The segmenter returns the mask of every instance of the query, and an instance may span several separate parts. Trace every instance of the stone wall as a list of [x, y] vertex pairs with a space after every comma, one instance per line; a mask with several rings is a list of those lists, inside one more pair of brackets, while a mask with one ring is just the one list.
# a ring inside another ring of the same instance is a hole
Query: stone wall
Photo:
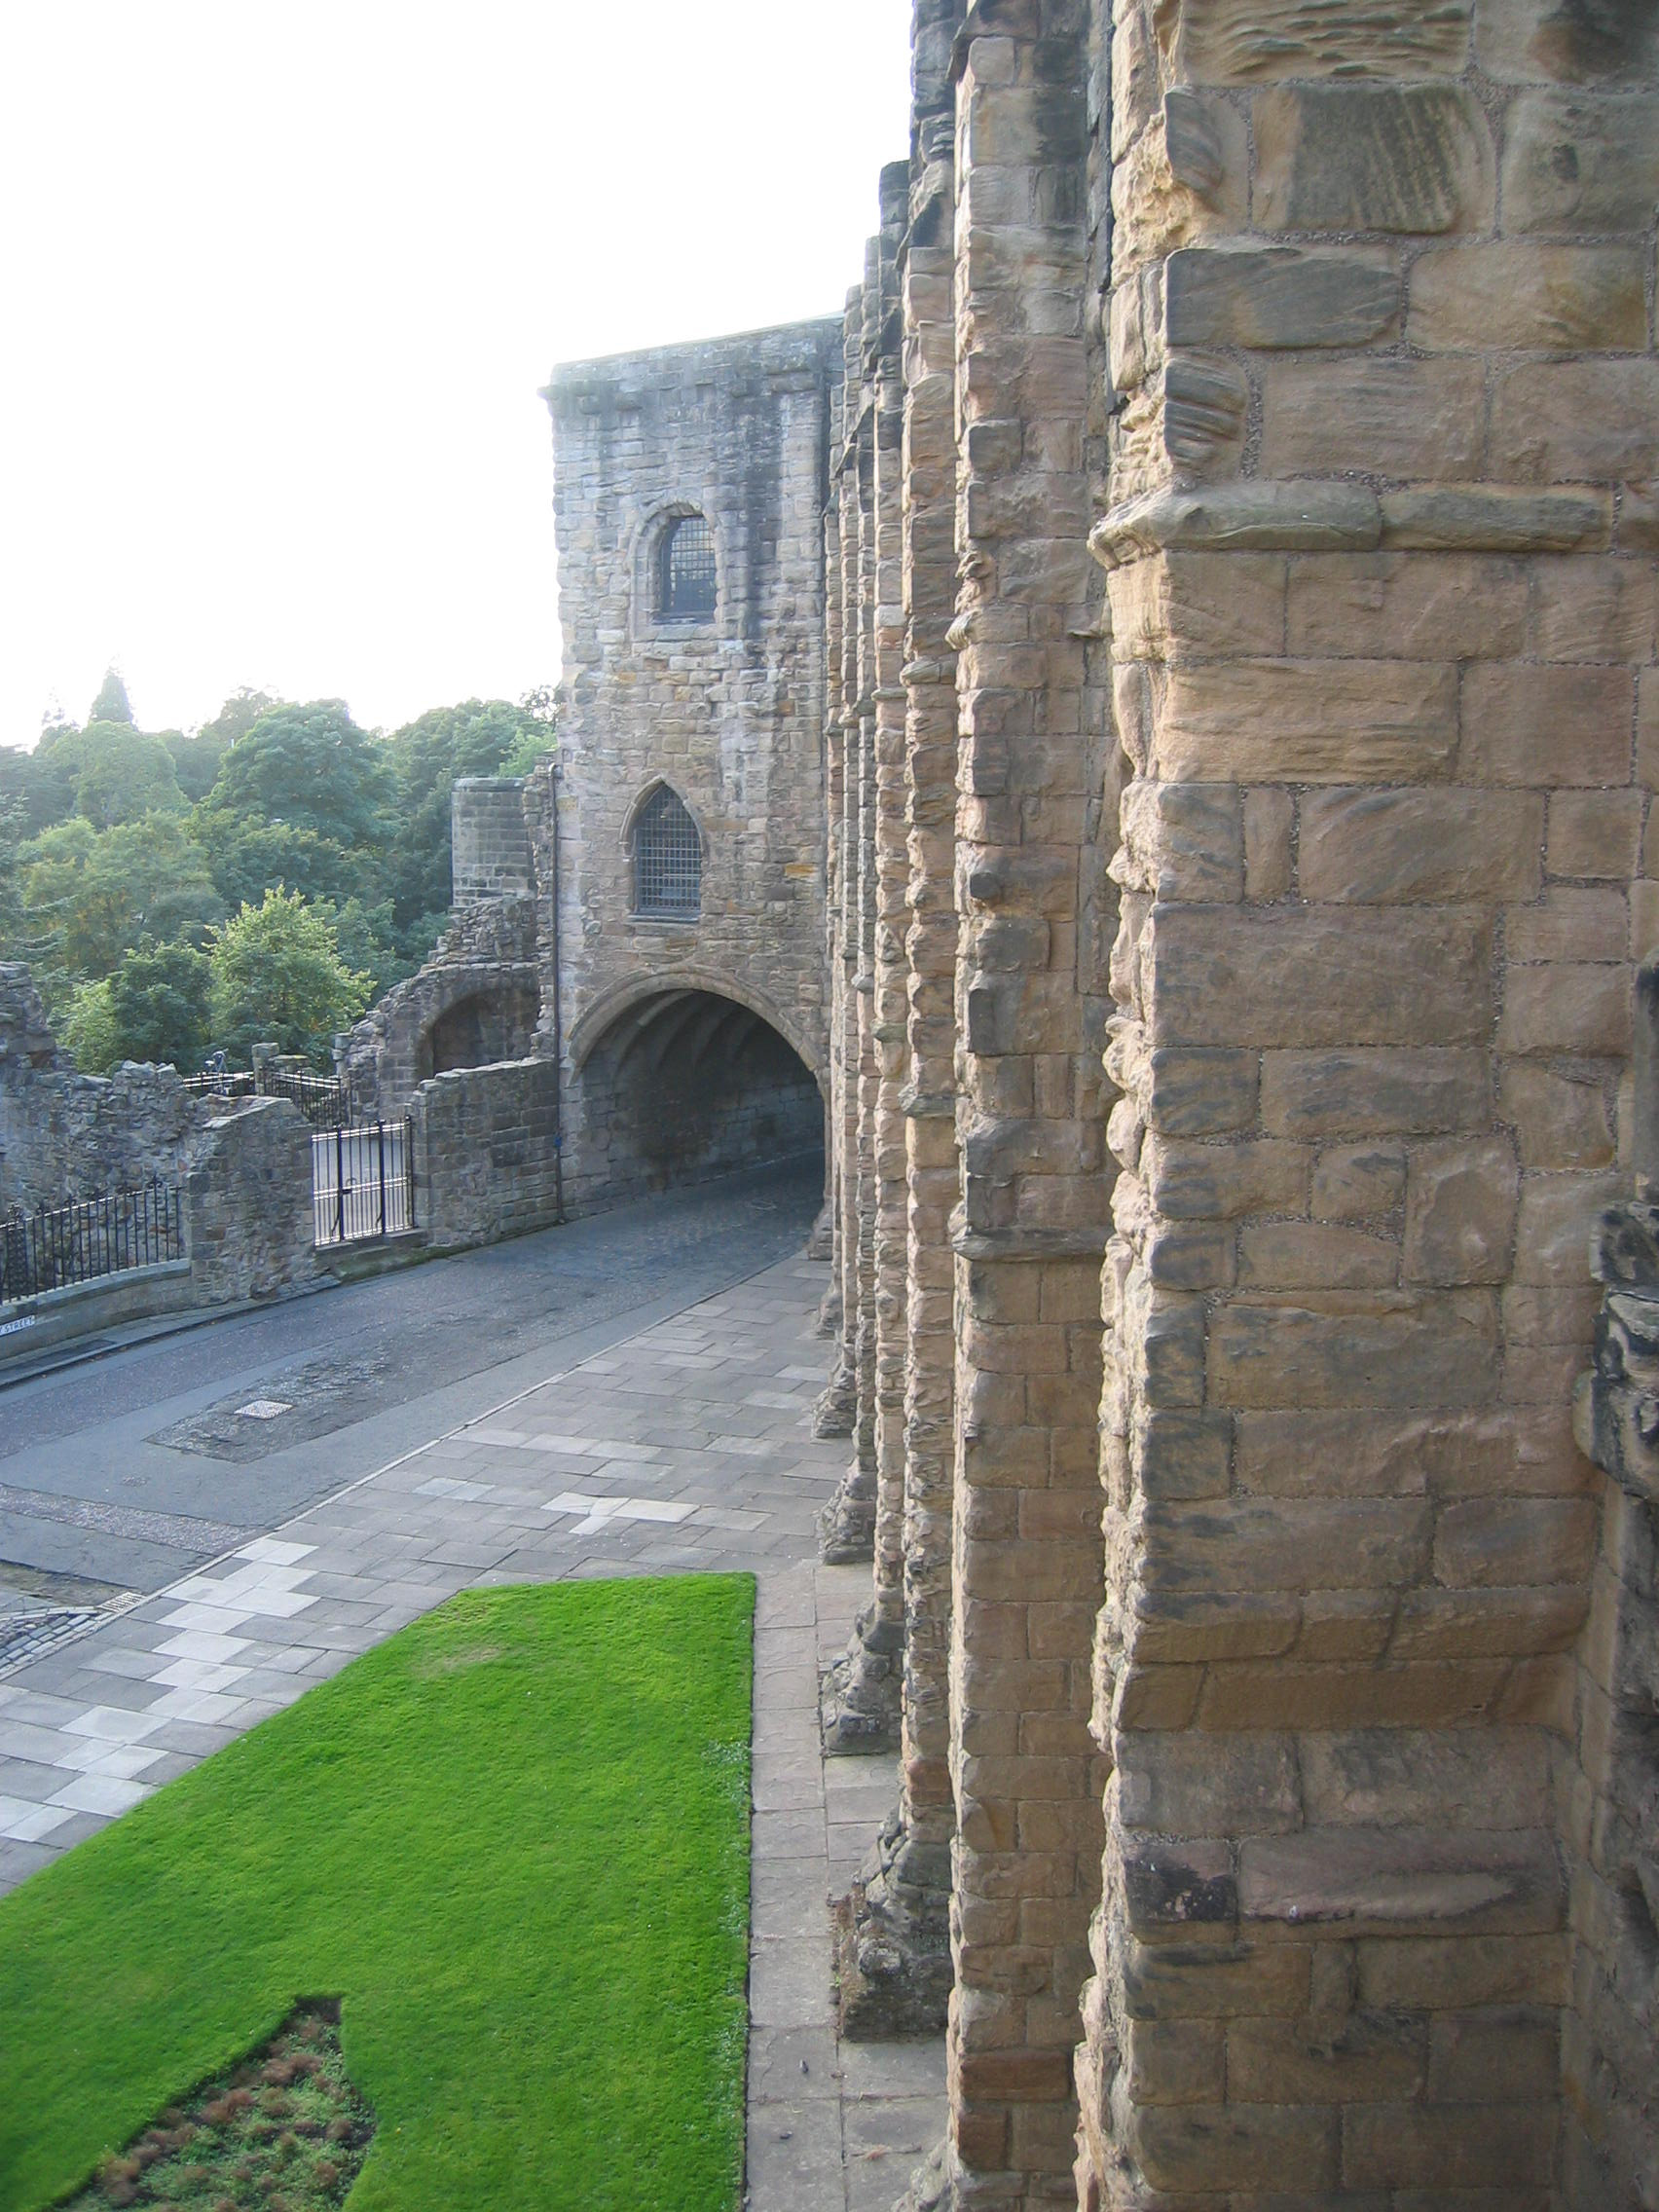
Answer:
[[410, 1104], [418, 1224], [431, 1246], [440, 1250], [484, 1244], [548, 1225], [559, 1217], [557, 1070], [551, 1059], [530, 1058], [515, 1062], [443, 1073], [420, 1086]]
[[1659, 34], [1650, 12], [1467, 0], [1429, 10], [1203, 0], [917, 0], [912, 153], [849, 303], [830, 499], [826, 793], [836, 1372], [818, 1419], [854, 1440], [826, 1555], [872, 1557], [872, 1600], [826, 1702], [828, 1748], [899, 1734], [900, 1797], [840, 1917], [846, 2031], [936, 2020], [948, 1839], [950, 2136], [914, 2192], [928, 2205], [1190, 2208], [1659, 2205], [1652, 1527], [1645, 1320], [1628, 1295], [1651, 1261], [1650, 1191], [1601, 1233], [1600, 1477], [1572, 1439], [1570, 1402], [1598, 1310], [1583, 1260], [1598, 1210], [1631, 1194], [1631, 972], [1659, 928], [1649, 828], [1659, 403], [1651, 307]]
[[535, 894], [535, 879], [523, 802], [524, 779], [509, 777], [470, 777], [458, 779], [452, 789], [452, 906], [460, 909], [481, 901], [522, 898]]

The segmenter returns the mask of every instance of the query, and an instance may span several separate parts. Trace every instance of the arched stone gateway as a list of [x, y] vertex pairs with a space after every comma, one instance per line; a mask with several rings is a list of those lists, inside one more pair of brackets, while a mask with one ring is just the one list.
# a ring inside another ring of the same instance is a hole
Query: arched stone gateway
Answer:
[[569, 1197], [575, 1205], [600, 1195], [609, 1201], [753, 1166], [821, 1155], [824, 1142], [824, 1103], [819, 1080], [777, 1022], [737, 998], [695, 984], [636, 990], [592, 1013], [571, 1044], [569, 1094]]

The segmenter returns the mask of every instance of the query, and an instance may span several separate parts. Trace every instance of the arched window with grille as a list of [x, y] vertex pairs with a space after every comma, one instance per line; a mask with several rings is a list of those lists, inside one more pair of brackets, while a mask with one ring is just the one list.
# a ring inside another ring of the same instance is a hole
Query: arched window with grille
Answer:
[[672, 518], [664, 532], [658, 552], [656, 585], [656, 612], [664, 620], [708, 621], [716, 612], [717, 579], [714, 537], [708, 522], [702, 514], [690, 513]]
[[701, 840], [695, 823], [678, 794], [666, 786], [659, 786], [641, 810], [634, 825], [635, 910], [641, 915], [682, 920], [694, 919], [700, 914]]

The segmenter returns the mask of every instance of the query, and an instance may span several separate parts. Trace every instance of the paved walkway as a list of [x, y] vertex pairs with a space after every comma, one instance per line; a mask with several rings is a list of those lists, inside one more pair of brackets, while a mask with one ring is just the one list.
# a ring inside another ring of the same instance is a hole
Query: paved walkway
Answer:
[[812, 1324], [826, 1270], [794, 1258], [535, 1384], [491, 1414], [415, 1451], [52, 1653], [7, 1669], [0, 1682], [0, 1891], [461, 1587], [682, 1569], [751, 1569], [760, 1578], [756, 1712], [751, 2212], [872, 2212], [891, 2203], [942, 2125], [942, 2060], [936, 2046], [838, 2046], [832, 2028], [827, 1901], [832, 1882], [843, 1889], [897, 1787], [892, 1760], [822, 1760], [816, 1717], [818, 1660], [841, 1647], [867, 1584], [867, 1570], [816, 1567], [813, 1518], [840, 1471], [847, 1447], [812, 1440], [809, 1412], [828, 1360]]

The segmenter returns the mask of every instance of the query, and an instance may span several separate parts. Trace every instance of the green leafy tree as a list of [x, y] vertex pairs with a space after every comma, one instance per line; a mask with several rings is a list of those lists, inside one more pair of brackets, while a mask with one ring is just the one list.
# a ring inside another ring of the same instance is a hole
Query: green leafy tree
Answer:
[[106, 671], [103, 681], [88, 714], [89, 722], [102, 721], [131, 724], [134, 719], [124, 681], [118, 669], [112, 664]]
[[58, 769], [81, 763], [75, 789], [75, 811], [100, 830], [138, 820], [150, 813], [181, 813], [186, 805], [169, 751], [161, 739], [138, 731], [129, 723], [94, 721], [79, 732], [67, 733], [54, 750]]
[[122, 1058], [160, 1063], [169, 1061], [184, 1072], [195, 1072], [209, 1048], [209, 963], [203, 953], [186, 942], [153, 943], [147, 940], [126, 954], [106, 984]]
[[331, 907], [341, 958], [350, 968], [367, 975], [372, 996], [376, 997], [414, 970], [400, 959], [396, 947], [391, 901], [386, 899], [370, 905], [354, 895], [337, 908]]
[[278, 696], [244, 685], [224, 702], [217, 716], [190, 734], [169, 731], [162, 734], [173, 758], [178, 780], [189, 801], [196, 804], [207, 795], [225, 755], [235, 743], [246, 736], [264, 715], [282, 704]]
[[62, 1041], [82, 1074], [106, 1076], [123, 1058], [108, 978], [77, 984], [71, 993], [61, 1025]]
[[353, 722], [343, 701], [317, 701], [271, 708], [226, 752], [204, 804], [210, 812], [232, 812], [309, 830], [348, 847], [381, 848], [387, 838], [393, 781], [385, 747]]
[[245, 903], [259, 904], [268, 889], [278, 884], [299, 892], [311, 901], [344, 904], [356, 887], [373, 895], [383, 887], [378, 856], [355, 856], [331, 838], [279, 822], [269, 822], [222, 809], [198, 809], [190, 829], [229, 912]]
[[42, 969], [36, 978], [50, 1005], [61, 1005], [76, 982], [106, 977], [146, 935], [158, 941], [200, 940], [225, 910], [200, 852], [177, 816], [152, 815], [100, 832], [81, 817], [55, 826], [21, 847], [17, 860], [23, 919]]
[[244, 1066], [254, 1042], [273, 1039], [287, 1051], [308, 1052], [320, 1065], [326, 1063], [333, 1035], [355, 1021], [369, 1002], [370, 977], [348, 968], [341, 956], [333, 915], [307, 903], [299, 893], [270, 889], [259, 906], [247, 904], [209, 934], [209, 1010], [214, 1042]]

